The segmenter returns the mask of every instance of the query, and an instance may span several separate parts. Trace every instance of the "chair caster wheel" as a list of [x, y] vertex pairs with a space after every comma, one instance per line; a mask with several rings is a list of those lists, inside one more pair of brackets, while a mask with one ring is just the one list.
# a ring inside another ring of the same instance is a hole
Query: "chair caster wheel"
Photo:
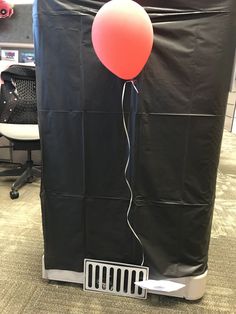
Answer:
[[27, 179], [27, 183], [32, 183], [34, 181], [34, 177], [32, 176], [31, 176]]
[[11, 191], [10, 192], [10, 198], [13, 199], [17, 199], [19, 196], [19, 192], [15, 190]]

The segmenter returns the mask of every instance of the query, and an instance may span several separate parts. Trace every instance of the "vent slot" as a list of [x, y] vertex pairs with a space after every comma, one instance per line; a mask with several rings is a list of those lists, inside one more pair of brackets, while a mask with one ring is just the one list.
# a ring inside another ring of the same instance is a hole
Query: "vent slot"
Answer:
[[85, 259], [84, 264], [85, 279], [84, 282], [84, 290], [88, 291], [92, 291], [110, 293], [115, 294], [121, 296], [131, 297], [145, 299], [147, 296], [147, 289], [142, 289], [134, 284], [135, 280], [136, 281], [148, 280], [149, 271], [148, 267], [139, 266], [120, 263], [115, 263], [104, 261]]

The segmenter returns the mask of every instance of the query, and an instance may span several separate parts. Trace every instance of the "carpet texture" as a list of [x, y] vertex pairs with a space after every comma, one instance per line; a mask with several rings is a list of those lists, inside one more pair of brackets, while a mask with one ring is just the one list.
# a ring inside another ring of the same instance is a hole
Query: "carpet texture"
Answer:
[[84, 292], [80, 285], [66, 283], [50, 282], [41, 279], [41, 259], [43, 252], [43, 244], [41, 222], [41, 213], [39, 197], [40, 182], [38, 181], [23, 187], [20, 191], [20, 198], [13, 201], [9, 198], [9, 191], [12, 179], [0, 178], [0, 313], [8, 314], [23, 313], [106, 313], [221, 313], [236, 313], [236, 179], [236, 135], [225, 132], [222, 146], [221, 159], [218, 174], [216, 199], [209, 255], [209, 271], [205, 296], [201, 300], [192, 302], [180, 299], [154, 295], [149, 295], [146, 301], [109, 295]]

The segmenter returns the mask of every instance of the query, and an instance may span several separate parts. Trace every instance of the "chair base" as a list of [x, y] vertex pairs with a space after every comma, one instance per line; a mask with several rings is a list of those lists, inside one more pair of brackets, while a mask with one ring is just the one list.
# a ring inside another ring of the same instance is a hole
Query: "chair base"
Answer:
[[10, 195], [11, 199], [15, 199], [19, 197], [19, 193], [18, 191], [24, 184], [28, 183], [32, 183], [34, 180], [34, 178], [39, 178], [41, 175], [41, 171], [35, 167], [32, 160], [28, 160], [22, 167], [13, 169], [10, 169], [0, 172], [0, 176], [2, 177], [9, 176], [19, 176], [15, 182], [13, 183], [11, 188]]

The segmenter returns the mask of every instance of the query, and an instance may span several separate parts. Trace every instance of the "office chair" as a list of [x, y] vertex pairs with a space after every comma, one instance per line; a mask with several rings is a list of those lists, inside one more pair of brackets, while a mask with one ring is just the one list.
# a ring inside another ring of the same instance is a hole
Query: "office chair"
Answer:
[[25, 164], [17, 168], [5, 170], [0, 172], [0, 176], [20, 176], [13, 184], [11, 188], [10, 196], [13, 200], [19, 197], [18, 189], [26, 183], [32, 183], [35, 177], [40, 177], [41, 171], [37, 168], [35, 166], [32, 159], [32, 150], [40, 150], [40, 144], [37, 120], [36, 86], [35, 77], [35, 68], [31, 66], [16, 65], [12, 65], [1, 73], [1, 78], [4, 83], [1, 85], [0, 102], [0, 134], [4, 136], [9, 140], [13, 150], [27, 150], [27, 160]]

